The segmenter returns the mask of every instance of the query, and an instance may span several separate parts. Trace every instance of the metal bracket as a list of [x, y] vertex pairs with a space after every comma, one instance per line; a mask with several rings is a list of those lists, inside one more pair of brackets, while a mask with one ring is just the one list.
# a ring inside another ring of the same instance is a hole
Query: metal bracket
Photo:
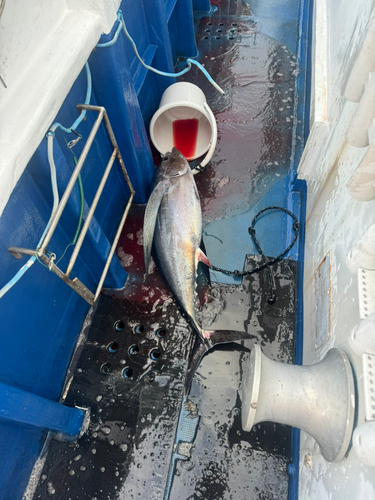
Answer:
[[[95, 111], [99, 113], [63, 195], [57, 208], [55, 215], [40, 247], [37, 251], [29, 249], [14, 247], [9, 247], [8, 251], [17, 258], [19, 259], [21, 254], [34, 256], [35, 255], [55, 273], [60, 278], [70, 287], [90, 304], [95, 305], [100, 293], [126, 219], [135, 193], [126, 169], [120, 152], [108, 117], [104, 107], [81, 104], [77, 105], [78, 110], [82, 110]], [[70, 275], [77, 258], [83, 242], [106, 182], [108, 176], [116, 158], [119, 162], [128, 187], [130, 191], [130, 196], [117, 230], [107, 259], [97, 287], [95, 293], [91, 292], [78, 278], [70, 279]], [[113, 151], [102, 177], [95, 195], [69, 261], [67, 268], [65, 272], [56, 266], [47, 256], [47, 247], [55, 231], [80, 172], [82, 168], [100, 125], [103, 120], [113, 147]]]

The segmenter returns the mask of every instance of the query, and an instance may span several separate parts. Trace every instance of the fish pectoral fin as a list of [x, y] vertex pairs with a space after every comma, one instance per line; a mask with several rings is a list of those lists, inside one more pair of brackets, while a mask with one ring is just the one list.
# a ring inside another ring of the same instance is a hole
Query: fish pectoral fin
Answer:
[[173, 189], [171, 182], [167, 179], [162, 179], [155, 187], [152, 192], [148, 201], [146, 208], [143, 227], [143, 246], [145, 269], [145, 280], [147, 279], [151, 255], [152, 245], [158, 212], [163, 196]]
[[195, 255], [196, 261], [196, 265], [200, 261], [207, 265], [207, 266], [211, 267], [209, 260], [201, 248], [197, 248]]

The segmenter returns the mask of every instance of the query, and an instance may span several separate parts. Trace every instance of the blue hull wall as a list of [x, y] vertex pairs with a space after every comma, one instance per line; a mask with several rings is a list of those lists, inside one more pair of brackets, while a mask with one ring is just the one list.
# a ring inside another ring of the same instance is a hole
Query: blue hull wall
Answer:
[[[53, 401], [59, 401], [69, 363], [89, 305], [54, 274], [37, 261], [21, 279], [0, 301], [0, 380], [11, 394], [14, 387]], [[116, 43], [108, 48], [95, 48], [88, 61], [92, 75], [93, 89], [91, 104], [104, 106], [107, 110], [119, 147], [136, 193], [134, 202], [146, 203], [154, 170], [146, 129], [152, 115], [157, 109], [162, 93], [174, 80], [148, 72], [140, 65], [128, 40], [122, 32]], [[27, 260], [25, 256], [20, 262], [8, 253], [8, 246], [18, 246], [32, 249], [36, 247], [50, 216], [53, 201], [47, 155], [47, 142], [44, 138], [19, 181], [0, 220], [0, 287], [7, 283]], [[127, 26], [137, 45], [140, 54], [146, 62], [161, 70], [173, 72], [177, 57], [193, 57], [197, 54], [193, 24], [193, 2], [186, 0], [140, 0], [136, 2], [124, 0], [121, 6]], [[95, 290], [129, 194], [119, 166], [115, 165], [104, 190], [71, 277], [77, 277], [92, 290]], [[11, 419], [0, 418], [0, 500], [16, 500], [22, 498], [33, 466], [41, 450], [47, 434], [45, 429], [18, 423]], [[102, 124], [82, 171], [82, 179], [85, 201], [84, 214], [86, 214], [112, 150], [106, 133]], [[79, 190], [76, 185], [48, 249], [60, 258], [66, 246], [72, 241], [77, 225], [80, 206]], [[74, 158], [65, 143], [73, 138], [57, 130], [54, 142], [54, 153], [60, 197], [64, 191], [74, 166]], [[76, 104], [84, 102], [86, 93], [86, 73], [84, 68], [68, 95], [55, 120], [67, 127], [71, 126], [78, 115]], [[106, 287], [122, 288], [127, 275], [115, 255], [105, 282]], [[96, 117], [96, 112], [87, 112], [87, 119], [80, 124], [77, 130], [83, 137], [74, 149], [78, 158]], [[209, 2], [195, 0], [194, 7], [199, 11], [209, 9]], [[102, 37], [101, 44], [111, 39], [117, 27], [115, 23], [111, 34]], [[58, 265], [65, 270], [71, 250]]]

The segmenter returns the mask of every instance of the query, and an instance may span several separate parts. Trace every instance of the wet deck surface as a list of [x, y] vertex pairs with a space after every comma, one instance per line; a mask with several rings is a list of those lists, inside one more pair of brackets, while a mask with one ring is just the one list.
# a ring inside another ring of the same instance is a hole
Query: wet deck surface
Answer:
[[[34, 499], [163, 499], [182, 401], [187, 363], [194, 333], [178, 309], [168, 289], [155, 269], [143, 285], [142, 225], [144, 207], [133, 207], [117, 249], [117, 255], [130, 276], [123, 291], [102, 296], [86, 340], [76, 354], [74, 374], [64, 404], [90, 408], [90, 424], [86, 433], [75, 443], [51, 442]], [[298, 30], [292, 7], [288, 3], [278, 18], [272, 13], [254, 3], [254, 13], [247, 3], [227, 0], [221, 3], [214, 15], [197, 19], [197, 38], [201, 61], [226, 93], [222, 98], [196, 70], [185, 77], [202, 88], [217, 119], [219, 136], [215, 154], [205, 173], [196, 176], [204, 218], [204, 237], [209, 259], [216, 265], [233, 269], [250, 269], [259, 259], [247, 231], [253, 216], [259, 209], [272, 204], [287, 206], [292, 196], [288, 186], [295, 145], [295, 106], [294, 91], [297, 68], [295, 55]], [[252, 344], [243, 342], [217, 348], [204, 358], [194, 378], [188, 399], [198, 408], [200, 420], [194, 445], [187, 460], [178, 460], [170, 494], [170, 499], [244, 499], [281, 500], [287, 498], [288, 482], [287, 466], [290, 461], [290, 428], [265, 422], [248, 433], [241, 430], [241, 403], [239, 396], [242, 368]], [[239, 280], [212, 273], [213, 286], [204, 288], [200, 318], [206, 328], [243, 330], [252, 333], [270, 359], [293, 362], [296, 315], [297, 248], [284, 260], [274, 266], [278, 298], [274, 306], [267, 303], [269, 286], [266, 274], [261, 272]], [[266, 254], [274, 256], [288, 245], [287, 217], [272, 213], [259, 226], [259, 239]], [[281, 42], [271, 37], [279, 32], [284, 34]]]
[[[133, 284], [119, 297], [103, 296], [79, 358], [65, 404], [90, 408], [90, 423], [88, 431], [75, 443], [51, 442], [45, 466], [34, 498], [48, 498], [65, 499], [163, 498], [183, 393], [185, 374], [193, 333], [155, 271], [152, 285]], [[194, 378], [189, 398], [197, 407], [201, 418], [190, 460], [178, 462], [170, 498], [202, 498], [215, 500], [223, 498], [287, 498], [287, 466], [290, 461], [290, 431], [288, 427], [269, 423], [259, 424], [250, 433], [241, 430], [241, 404], [238, 393], [241, 376], [241, 362], [246, 362], [247, 353], [244, 345], [218, 347], [204, 358]], [[268, 282], [263, 274], [256, 274], [244, 279], [240, 286], [214, 284], [210, 301], [203, 309], [202, 315], [206, 325], [214, 328], [243, 329], [254, 335], [269, 357], [291, 362], [294, 348], [294, 322], [296, 263], [292, 261], [280, 261], [276, 274], [278, 305], [267, 305]], [[254, 263], [250, 258], [244, 268], [251, 268]], [[160, 300], [143, 300], [148, 297], [152, 299], [159, 296]], [[138, 353], [130, 355], [135, 346]]]

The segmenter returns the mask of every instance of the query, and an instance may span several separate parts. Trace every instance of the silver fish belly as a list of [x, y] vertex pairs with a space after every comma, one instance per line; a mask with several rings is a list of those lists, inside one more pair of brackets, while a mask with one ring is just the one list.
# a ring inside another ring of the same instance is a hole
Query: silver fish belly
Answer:
[[169, 193], [165, 194], [160, 206], [154, 238], [154, 248], [158, 258], [160, 270], [162, 273], [181, 306], [189, 316], [195, 328], [200, 329], [196, 321], [194, 306], [194, 297], [197, 268], [197, 253], [201, 241], [202, 225], [201, 207], [197, 190], [190, 167], [187, 173], [173, 180], [172, 184], [176, 187]]

